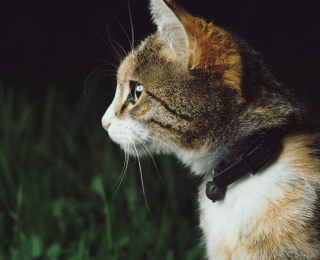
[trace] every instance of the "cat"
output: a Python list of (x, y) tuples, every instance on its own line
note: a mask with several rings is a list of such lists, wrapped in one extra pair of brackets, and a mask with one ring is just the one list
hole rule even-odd
[(114, 99), (102, 119), (102, 124), (113, 141), (120, 145), (126, 153), (135, 156), (145, 156), (145, 145), (153, 154), (173, 154), (196, 175), (204, 177), (199, 189), (199, 220), (208, 259), (256, 260), (261, 259), (320, 259), (320, 177), (320, 134), (302, 123), (307, 110), (293, 95), (278, 82), (259, 53), (249, 46), (246, 41), (223, 29), (192, 15), (172, 0), (150, 0), (150, 9), (157, 31), (141, 42), (121, 63), (117, 72), (117, 87)]

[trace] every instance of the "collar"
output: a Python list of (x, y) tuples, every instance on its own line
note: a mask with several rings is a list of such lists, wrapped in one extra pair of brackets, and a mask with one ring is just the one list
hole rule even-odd
[(248, 173), (255, 175), (265, 164), (281, 147), (280, 142), (285, 135), (290, 131), (288, 126), (283, 128), (271, 129), (263, 129), (256, 133), (245, 138), (235, 142), (230, 149), (237, 151), (238, 152), (232, 152), (223, 159), (214, 170), (214, 176), (212, 181), (207, 182), (206, 187), (206, 194), (208, 198), (214, 202), (219, 201), (224, 199), (227, 188), (227, 186), (236, 181)]

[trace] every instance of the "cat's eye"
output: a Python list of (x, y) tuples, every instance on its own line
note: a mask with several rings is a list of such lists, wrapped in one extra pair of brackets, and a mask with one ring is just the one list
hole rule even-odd
[(135, 102), (137, 102), (139, 99), (142, 93), (144, 88), (143, 85), (140, 84), (136, 82), (132, 82), (130, 83), (131, 87), (130, 85), (131, 90), (130, 97), (131, 95), (130, 99)]

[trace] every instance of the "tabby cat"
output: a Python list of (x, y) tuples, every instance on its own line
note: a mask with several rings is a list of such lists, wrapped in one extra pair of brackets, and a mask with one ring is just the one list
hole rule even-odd
[[(206, 246), (206, 254), (208, 259), (256, 260), (261, 259), (320, 259), (320, 213), (319, 209), (320, 197), (320, 160), (320, 136), (315, 130), (301, 126), (306, 113), (304, 106), (297, 101), (293, 95), (280, 84), (270, 71), (260, 54), (249, 46), (246, 41), (213, 24), (193, 16), (172, 0), (151, 0), (150, 8), (154, 23), (157, 25), (157, 32), (143, 40), (121, 63), (117, 72), (117, 87), (114, 99), (102, 119), (103, 126), (108, 132), (112, 140), (119, 144), (126, 153), (135, 156), (144, 156), (145, 150), (141, 143), (155, 154), (174, 154), (196, 175), (203, 176), (203, 182), (200, 186), (198, 199), (200, 216), (200, 224)], [(213, 179), (230, 166), (234, 167), (231, 174), (236, 174), (241, 167), (248, 169), (235, 178), (224, 175), (223, 180), (228, 183), (219, 187), (218, 180)], [(262, 159), (265, 155), (269, 158), (254, 170), (255, 164), (260, 155), (251, 158), (253, 162), (247, 162), (258, 149)], [(235, 161), (240, 161), (242, 166), (233, 166)], [(212, 196), (211, 191), (219, 191), (217, 196)], [(271, 154), (266, 150), (275, 148)], [(262, 137), (265, 143), (257, 142)]]

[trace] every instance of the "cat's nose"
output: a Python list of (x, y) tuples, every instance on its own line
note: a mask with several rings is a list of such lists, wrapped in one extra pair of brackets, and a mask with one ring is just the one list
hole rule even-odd
[(111, 124), (112, 123), (106, 124), (106, 125), (102, 123), (103, 128), (106, 130), (108, 130), (108, 129)]
[(111, 104), (107, 110), (102, 118), (102, 125), (104, 129), (108, 131), (108, 129), (113, 121), (115, 120), (115, 113), (113, 109), (113, 105)]

